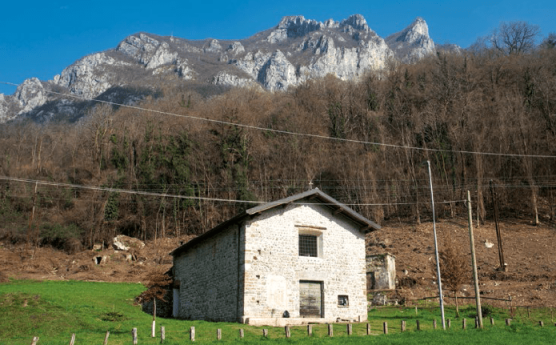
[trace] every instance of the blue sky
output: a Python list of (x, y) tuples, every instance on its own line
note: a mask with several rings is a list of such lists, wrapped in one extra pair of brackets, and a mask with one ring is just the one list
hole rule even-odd
[[(128, 35), (141, 31), (162, 35), (170, 35), (190, 39), (201, 39), (209, 37), (221, 39), (241, 39), (275, 26), (284, 15), (302, 15), (309, 19), (323, 21), (329, 18), (341, 20), (352, 14), (358, 13), (363, 15), (371, 28), (383, 37), (401, 30), (419, 16), (424, 18), (428, 24), (431, 37), (438, 43), (455, 43), (463, 47), (469, 46), (478, 37), (489, 33), (503, 21), (521, 20), (540, 26), (543, 36), (556, 31), (556, 1), (517, 1), (513, 0), (497, 1), (394, 1), (293, 1), (289, 0), (267, 1), (148, 1), (35, 1), (6, 1), (2, 6), (3, 15), (0, 21), (0, 81), (19, 83), (32, 76), (47, 81), (82, 56), (114, 47)], [(13, 94), (15, 87), (0, 84), (0, 93)]]

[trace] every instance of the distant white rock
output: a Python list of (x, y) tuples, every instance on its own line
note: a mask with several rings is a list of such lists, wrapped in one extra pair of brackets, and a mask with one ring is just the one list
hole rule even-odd
[(436, 53), (435, 45), (433, 41), (429, 36), (428, 26), (424, 19), (418, 17), (415, 21), (403, 30), (397, 33), (391, 35), (386, 38), (386, 42), (391, 49), (392, 49), (399, 60), (405, 63), (412, 63), (427, 56), (428, 55)]
[(236, 87), (260, 87), (260, 85), (252, 79), (248, 78), (241, 78), (236, 75), (230, 74), (226, 72), (220, 72), (212, 79), (212, 84), (217, 85), (229, 86)]
[(14, 95), (16, 100), (18, 101), (21, 109), (19, 112), (19, 114), (27, 112), (33, 109), (46, 103), (47, 99), (47, 95), (44, 88), (42, 84), (38, 78), (33, 77), (24, 81), (23, 83), (18, 86)]
[(84, 57), (62, 71), (57, 84), (67, 89), (73, 94), (87, 98), (94, 98), (111, 87), (110, 78), (106, 68), (108, 66), (117, 64), (116, 60), (108, 56), (104, 53), (96, 53)]

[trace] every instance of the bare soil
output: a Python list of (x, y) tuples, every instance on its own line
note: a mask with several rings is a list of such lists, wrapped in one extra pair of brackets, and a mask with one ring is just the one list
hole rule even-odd
[[(514, 306), (539, 306), (556, 307), (556, 228), (554, 224), (545, 223), (535, 227), (523, 220), (505, 221), (500, 225), (507, 268), (506, 272), (499, 270), (499, 260), (494, 222), (487, 222), (474, 230), (481, 296), (506, 299), (511, 295)], [(148, 241), (143, 249), (126, 252), (107, 248), (83, 251), (72, 255), (49, 247), (35, 247), (0, 242), (0, 283), (9, 278), (43, 280), (75, 280), (121, 282), (141, 282), (149, 270), (160, 265), (169, 269), (173, 263), (169, 253), (183, 242), (190, 240), (193, 236)], [(407, 301), (439, 295), (433, 272), (434, 262), (433, 223), (414, 224), (390, 221), (380, 230), (367, 235), (367, 254), (392, 253), (396, 258), (398, 287), (396, 294)], [(436, 225), (440, 250), (449, 240), (455, 244), (471, 264), (467, 219), (440, 220)], [(475, 296), (471, 279), (463, 288), (459, 296)], [(505, 306), (505, 302), (488, 302), (494, 305)], [(490, 249), (484, 244), (488, 242), (494, 244)], [(451, 292), (445, 291), (445, 296), (452, 296)], [(452, 303), (452, 298), (447, 298), (448, 303)]]

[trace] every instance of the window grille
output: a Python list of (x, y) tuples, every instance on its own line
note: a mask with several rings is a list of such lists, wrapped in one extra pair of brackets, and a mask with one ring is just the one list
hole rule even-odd
[(349, 305), (349, 297), (346, 295), (338, 295), (338, 306), (344, 307), (348, 307)]
[(318, 257), (317, 240), (317, 236), (311, 235), (299, 235), (299, 256), (301, 256)]

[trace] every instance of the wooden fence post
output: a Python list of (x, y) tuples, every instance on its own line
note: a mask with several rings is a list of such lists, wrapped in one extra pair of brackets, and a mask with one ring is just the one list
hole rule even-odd
[(544, 325), (543, 321), (539, 321), (539, 326), (541, 327), (545, 326)]
[(437, 322), (435, 318), (433, 321), (433, 329), (436, 329), (437, 327)]
[(244, 337), (244, 330), (242, 329), (240, 329), (239, 332), (240, 339), (243, 339)]
[(31, 345), (36, 345), (39, 340), (39, 337), (33, 337)]
[(353, 324), (349, 323), (347, 325), (347, 335), (350, 336), (352, 335), (352, 325)]
[(107, 331), (105, 337), (103, 344), (103, 345), (107, 345), (108, 344), (109, 334), (110, 336), (110, 331)]
[(221, 329), (217, 329), (217, 340), (221, 340), (222, 336), (222, 331)]
[(190, 339), (191, 341), (195, 341), (195, 328), (196, 327), (192, 326), (190, 328)]
[(291, 333), (290, 328), (287, 324), (285, 327), (285, 334), (286, 338), (290, 338), (291, 337)]
[(464, 329), (465, 331), (466, 327), (466, 320), (464, 317), (462, 320), (462, 329)]
[(367, 323), (367, 328), (366, 326), (367, 334), (368, 335), (372, 334), (371, 333), (371, 327), (370, 323)]
[(448, 329), (451, 328), (451, 319), (447, 319), (447, 327)]
[(138, 344), (137, 333), (137, 328), (133, 328), (132, 331), (132, 337), (133, 343), (134, 345)]
[(163, 326), (161, 326), (161, 343), (164, 343), (165, 339), (165, 327)]
[(527, 310), (528, 318), (530, 318), (530, 308), (531, 307), (527, 306)]
[(418, 315), (418, 308), (416, 304), (415, 309), (415, 315)]
[(510, 326), (511, 324), (511, 319), (508, 318), (505, 320), (506, 326)]
[(418, 320), (416, 320), (416, 325), (418, 332), (420, 329), (420, 321)]
[(263, 335), (265, 338), (268, 337), (268, 329), (263, 329), (262, 332), (263, 330)]
[(312, 326), (313, 325), (309, 324), (307, 326), (307, 334), (308, 336), (312, 336)]
[(156, 328), (155, 330), (156, 325), (156, 321), (154, 320), (152, 321), (151, 330), (151, 336), (153, 339), (156, 335)]
[(74, 345), (75, 343), (75, 333), (73, 333), (71, 337), (70, 344), (68, 345)]
[(490, 317), (490, 322), (493, 327), (494, 325), (494, 318), (492, 317)]
[(401, 332), (404, 332), (406, 329), (406, 322), (407, 321), (403, 320), (401, 322)]
[(388, 334), (388, 326), (387, 322), (383, 322), (383, 332), (384, 334)]
[(333, 337), (333, 326), (332, 324), (328, 324), (328, 335), (329, 337)]
[(477, 315), (475, 318), (475, 328), (479, 328), (479, 318)]

